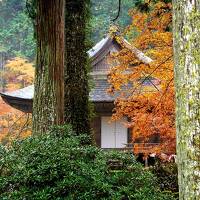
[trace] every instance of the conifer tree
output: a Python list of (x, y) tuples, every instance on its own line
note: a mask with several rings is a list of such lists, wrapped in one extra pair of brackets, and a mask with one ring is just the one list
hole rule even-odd
[(63, 123), (64, 119), (64, 0), (36, 0), (36, 26), (37, 52), (36, 70), (35, 83), (35, 87), (33, 107), (33, 134), (44, 132), (48, 130), (51, 125), (58, 125)]
[(90, 0), (78, 0), (76, 1), (70, 0), (66, 2), (65, 11), (65, 122), (70, 123), (72, 126), (74, 131), (78, 134), (86, 133), (90, 133), (89, 107), (89, 99), (88, 76), (88, 65), (86, 39), (87, 24), (89, 15)]

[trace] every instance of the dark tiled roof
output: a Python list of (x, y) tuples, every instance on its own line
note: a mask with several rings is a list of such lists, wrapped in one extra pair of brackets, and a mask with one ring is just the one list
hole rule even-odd
[[(109, 84), (106, 79), (98, 79), (93, 81), (94, 85), (90, 93), (90, 100), (93, 102), (109, 102), (114, 101), (115, 96), (111, 95), (110, 96), (107, 92), (108, 87), (109, 89)], [(33, 85), (26, 87), (22, 89), (16, 90), (17, 91), (3, 93), (2, 96), (4, 96), (4, 98), (8, 97), (12, 97), (19, 100), (20, 101), (27, 100), (31, 100), (33, 99), (34, 87)]]
[[(24, 112), (32, 112), (33, 95), (34, 91), (34, 86), (32, 85), (25, 88), (11, 92), (3, 93), (2, 92), (1, 96), (5, 102), (15, 108), (20, 110)], [(91, 101), (95, 103), (100, 102), (113, 102), (115, 98), (115, 96), (109, 95), (107, 92), (108, 87), (109, 89), (109, 84), (105, 78), (105, 80), (101, 79), (102, 80), (95, 80), (94, 82), (94, 86), (91, 91), (90, 94), (90, 101)]]
[(110, 102), (114, 101), (114, 100), (116, 96), (115, 96), (108, 94), (107, 89), (108, 91), (109, 85), (109, 84), (106, 79), (98, 79), (100, 80), (95, 80), (94, 83), (95, 85), (93, 89), (91, 90), (90, 95), (90, 100), (93, 102)]

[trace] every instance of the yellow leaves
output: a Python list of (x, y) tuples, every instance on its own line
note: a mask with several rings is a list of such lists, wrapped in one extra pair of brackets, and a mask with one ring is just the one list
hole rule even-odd
[(8, 145), (14, 140), (18, 138), (25, 138), (31, 135), (31, 117), (27, 114), (22, 114), (21, 112), (15, 111), (11, 114), (5, 114), (0, 116), (0, 125), (1, 129), (0, 140), (1, 143)]
[[(26, 116), (26, 115), (12, 108), (6, 104), (0, 98), (0, 142), (3, 142), (4, 144), (8, 144), (13, 140), (17, 138), (23, 138), (29, 136), (31, 133), (31, 118)], [(2, 72), (5, 79), (7, 83), (6, 86), (6, 90), (10, 91), (18, 89), (26, 86), (32, 84), (34, 77), (34, 69), (33, 64), (28, 62), (28, 60), (21, 58), (17, 57), (7, 62), (4, 73)]]
[(5, 86), (7, 87), (7, 91), (13, 91), (17, 89), (20, 89), (22, 87), (21, 84), (11, 83), (9, 83)]
[(12, 60), (8, 61), (8, 62), (5, 67), (9, 69), (10, 71), (14, 71), (19, 73), (28, 74), (33, 77), (34, 77), (34, 71), (33, 64), (28, 62), (28, 60), (21, 58), (17, 57)]
[(132, 24), (130, 25), (132, 28), (136, 28), (136, 31), (141, 32), (145, 29), (145, 26), (148, 16), (146, 13), (140, 13), (135, 10), (131, 10), (129, 13), (132, 17)]
[(119, 72), (114, 72), (116, 73), (111, 73), (109, 77), (109, 82), (115, 81), (115, 85), (113, 85), (114, 88), (112, 89), (116, 90), (120, 90), (122, 85), (127, 84), (128, 82), (128, 76), (126, 74), (122, 74)]
[(4, 76), (7, 80), (10, 80), (10, 82), (15, 83), (21, 83), (21, 86), (24, 87), (24, 86), (32, 84), (34, 77), (34, 72), (35, 70), (32, 63), (29, 63), (28, 60), (21, 58), (17, 57), (7, 62), (6, 67), (5, 65), (6, 70)]
[(116, 36), (117, 35), (115, 34), (119, 32), (119, 28), (115, 25), (112, 25), (109, 30), (109, 36), (112, 38)]
[(167, 12), (165, 11), (171, 11), (172, 7), (172, 4), (170, 3), (166, 3), (162, 1), (158, 1), (154, 6), (155, 8), (153, 9), (157, 11), (158, 10), (165, 12), (163, 11)]

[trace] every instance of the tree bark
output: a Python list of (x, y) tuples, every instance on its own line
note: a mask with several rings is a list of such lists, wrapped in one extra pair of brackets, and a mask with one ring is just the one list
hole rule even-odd
[(79, 0), (75, 1), (71, 0), (67, 0), (65, 8), (65, 121), (71, 124), (74, 130), (77, 135), (84, 133), (91, 133), (90, 129), (89, 104), (89, 99), (88, 76), (88, 68), (87, 70), (88, 62), (88, 58), (86, 44), (86, 30), (89, 8), (90, 0)]
[(36, 28), (37, 50), (36, 72), (35, 83), (34, 99), (33, 106), (33, 134), (42, 133), (48, 130), (51, 125), (59, 125), (63, 123), (64, 119), (64, 0), (37, 0), (37, 6), (36, 10), (37, 14), (36, 19)]
[(178, 174), (179, 172), (179, 184), (180, 200), (200, 200), (200, 0), (173, 0), (174, 14), (173, 18), (174, 36), (175, 77), (176, 95), (176, 118), (177, 140)]

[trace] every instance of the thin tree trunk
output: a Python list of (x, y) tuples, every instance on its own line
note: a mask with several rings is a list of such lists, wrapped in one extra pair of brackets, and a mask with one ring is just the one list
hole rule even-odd
[(176, 118), (177, 140), (177, 150), (178, 164), (179, 182), (180, 200), (200, 200), (200, 0), (173, 0), (174, 14), (173, 18), (174, 34), (174, 45), (175, 67), (176, 98)]
[(90, 133), (89, 107), (89, 100), (88, 77), (87, 63), (86, 34), (86, 28), (88, 16), (90, 0), (76, 0), (78, 1), (71, 0), (67, 0), (65, 8), (65, 42), (65, 121), (71, 124), (73, 128), (77, 135), (84, 133)]
[(64, 0), (38, 0), (36, 9), (37, 13), (36, 20), (36, 27), (37, 49), (36, 75), (35, 80), (35, 87), (33, 109), (33, 134), (41, 133), (47, 131), (51, 125), (59, 125), (63, 123), (64, 119)]

